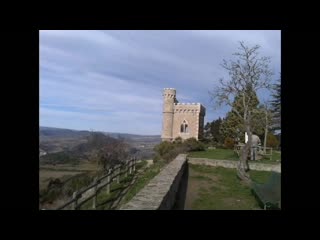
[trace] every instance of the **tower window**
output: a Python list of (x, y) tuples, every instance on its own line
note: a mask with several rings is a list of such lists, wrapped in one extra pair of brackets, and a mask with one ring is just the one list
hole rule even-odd
[(183, 133), (188, 133), (189, 132), (188, 127), (188, 125), (186, 121), (184, 120), (182, 124), (181, 123), (180, 132)]

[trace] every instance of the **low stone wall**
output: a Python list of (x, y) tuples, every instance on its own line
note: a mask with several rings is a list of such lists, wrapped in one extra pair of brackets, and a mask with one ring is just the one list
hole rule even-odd
[(126, 204), (119, 209), (122, 210), (168, 210), (172, 209), (176, 204), (176, 199), (179, 192), (179, 188), (181, 185), (181, 180), (184, 173), (188, 168), (187, 163), (186, 154), (180, 154), (171, 162), (155, 177), (135, 196)]
[[(188, 162), (192, 164), (199, 164), (213, 166), (219, 166), (227, 168), (237, 168), (238, 161), (226, 160), (219, 160), (203, 158), (188, 158)], [(249, 166), (251, 170), (264, 171), (273, 171), (281, 173), (281, 164), (267, 164), (252, 162), (249, 161)]]

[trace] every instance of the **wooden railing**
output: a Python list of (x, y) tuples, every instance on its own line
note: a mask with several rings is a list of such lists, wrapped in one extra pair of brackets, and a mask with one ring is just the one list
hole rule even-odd
[[(257, 146), (256, 148), (255, 146), (257, 154), (263, 157), (269, 157), (271, 161), (272, 160), (273, 148), (269, 147), (264, 148), (263, 146)], [(240, 156), (242, 148), (246, 145), (244, 144), (236, 144), (238, 145), (234, 145), (234, 152), (239, 156)], [(252, 148), (254, 148), (253, 146)]]
[(273, 148), (271, 147), (267, 147), (263, 148), (265, 147), (260, 147), (258, 150), (258, 154), (264, 157), (269, 157), (270, 159), (271, 160), (272, 160)]
[[(126, 177), (130, 174), (135, 173), (136, 169), (137, 158), (132, 158), (124, 163), (113, 167), (107, 170), (107, 174), (100, 177), (96, 177), (93, 183), (86, 187), (78, 191), (75, 191), (72, 196), (72, 199), (64, 204), (55, 210), (62, 210), (67, 208), (71, 206), (71, 209), (74, 210), (80, 209), (81, 206), (90, 200), (93, 199), (92, 205), (92, 209), (96, 209), (97, 203), (97, 197), (102, 188), (106, 188), (106, 194), (110, 194), (111, 183), (115, 180), (120, 184), (120, 177), (122, 176)], [(91, 192), (90, 191), (94, 192), (88, 196), (83, 196)]]

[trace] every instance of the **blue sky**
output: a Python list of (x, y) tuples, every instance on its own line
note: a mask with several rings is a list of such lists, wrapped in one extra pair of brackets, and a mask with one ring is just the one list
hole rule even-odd
[[(274, 72), (274, 81), (279, 78), (281, 66), (281, 31), (259, 31), (255, 30), (245, 31), (217, 31), (213, 30), (203, 31), (198, 30), (168, 31), (161, 30), (149, 31), (136, 30), (128, 31), (115, 31), (111, 30), (99, 31), (52, 31), (42, 30), (40, 34), (40, 126), (47, 126), (83, 130), (89, 130), (138, 134), (147, 135), (161, 135), (162, 119), (162, 88), (176, 88), (178, 102), (200, 102), (207, 108), (205, 122), (224, 116), (229, 109), (225, 107), (214, 109), (207, 91), (213, 90), (221, 77), (226, 77), (226, 72), (220, 65), (223, 59), (230, 59), (239, 46), (238, 41), (244, 41), (250, 45), (259, 44), (261, 55), (271, 56), (271, 68)], [(269, 92), (263, 91), (258, 93), (260, 99), (264, 100), (268, 99)]]

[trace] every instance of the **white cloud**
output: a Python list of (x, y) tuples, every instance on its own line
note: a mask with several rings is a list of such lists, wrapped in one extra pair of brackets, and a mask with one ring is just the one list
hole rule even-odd
[(280, 31), (40, 31), (40, 109), (40, 123), (44, 125), (57, 124), (61, 127), (71, 127), (76, 126), (83, 129), (94, 126), (109, 131), (116, 131), (137, 133), (154, 134), (161, 134), (162, 89), (166, 87), (173, 87), (177, 89), (177, 97), (180, 102), (202, 102), (207, 108), (207, 120), (225, 115), (223, 110), (212, 111), (208, 91), (214, 87), (218, 79), (226, 74), (219, 64), (225, 58), (230, 58), (237, 49), (237, 42), (242, 40), (262, 46), (261, 53), (273, 56), (272, 68), (276, 71), (280, 72)]

